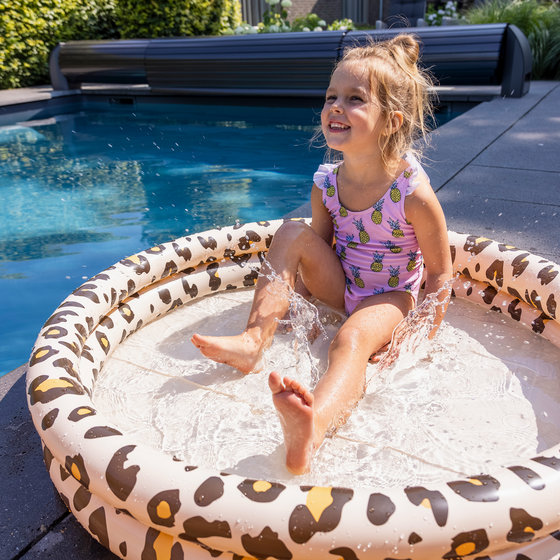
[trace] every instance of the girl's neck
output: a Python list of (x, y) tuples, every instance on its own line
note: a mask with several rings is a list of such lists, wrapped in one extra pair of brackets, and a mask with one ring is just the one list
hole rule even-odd
[(400, 161), (395, 163), (390, 169), (385, 169), (380, 153), (378, 157), (364, 156), (353, 157), (345, 153), (341, 170), (346, 184), (354, 188), (371, 190), (372, 189), (382, 189), (393, 181), (398, 176), (400, 167)]

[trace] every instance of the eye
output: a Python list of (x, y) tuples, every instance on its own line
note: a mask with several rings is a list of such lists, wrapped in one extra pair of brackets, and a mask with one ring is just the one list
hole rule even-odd
[(354, 101), (355, 99), (355, 101), (364, 102), (363, 98), (359, 96), (355, 96), (357, 95), (353, 96), (350, 99)]
[(326, 102), (331, 102), (335, 100), (336, 100), (336, 96), (333, 94), (331, 94), (326, 96)]

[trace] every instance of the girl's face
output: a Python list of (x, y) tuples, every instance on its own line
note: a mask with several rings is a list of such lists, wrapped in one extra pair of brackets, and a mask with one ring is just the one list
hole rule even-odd
[(380, 107), (370, 88), (368, 73), (364, 66), (355, 62), (346, 62), (338, 66), (332, 76), (329, 88), (326, 93), (326, 100), (321, 114), (322, 130), (329, 147), (343, 152), (347, 155), (370, 155), (375, 152), (380, 153), (379, 144), (379, 138), (385, 127), (381, 117)]

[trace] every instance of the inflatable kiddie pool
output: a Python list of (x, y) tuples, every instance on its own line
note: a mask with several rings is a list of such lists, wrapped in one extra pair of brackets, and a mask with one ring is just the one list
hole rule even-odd
[[(65, 504), (85, 528), (106, 547), (124, 559), (185, 560), (216, 557), (238, 559), (245, 557), (287, 559), (297, 558), (390, 559), (547, 559), (560, 552), (560, 445), (495, 473), (425, 486), (398, 488), (347, 488), (288, 485), (215, 472), (182, 462), (149, 448), (110, 423), (92, 406), (91, 395), (98, 373), (115, 347), (144, 325), (191, 300), (222, 290), (231, 290), (255, 285), (258, 268), (282, 220), (212, 230), (157, 246), (127, 258), (87, 281), (62, 303), (44, 325), (32, 353), (27, 376), (28, 400), (34, 423), (43, 443), (45, 465)], [(555, 310), (560, 291), (559, 267), (550, 261), (487, 239), (449, 232), (455, 271), (466, 277), (455, 283), (455, 295), (507, 314), (560, 346), (560, 328)]]

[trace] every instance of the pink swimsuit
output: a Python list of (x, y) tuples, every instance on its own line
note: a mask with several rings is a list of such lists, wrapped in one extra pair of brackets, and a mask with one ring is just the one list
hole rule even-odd
[(359, 303), (368, 297), (389, 291), (405, 291), (411, 294), (416, 302), (422, 278), (423, 261), (413, 226), (407, 222), (404, 210), (405, 198), (419, 185), (418, 174), (425, 172), (414, 158), (407, 156), (406, 160), (410, 165), (395, 181), (377, 203), (372, 207), (363, 211), (355, 212), (342, 207), (338, 195), (337, 180), (338, 164), (321, 165), (314, 175), (314, 182), (323, 192), (323, 202), (333, 219), (337, 254), (340, 259), (346, 278), (345, 304), (347, 315), (351, 314)]

